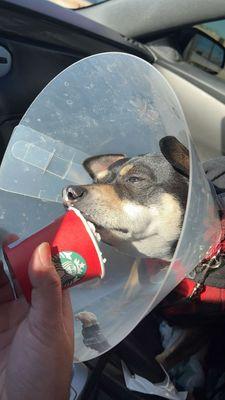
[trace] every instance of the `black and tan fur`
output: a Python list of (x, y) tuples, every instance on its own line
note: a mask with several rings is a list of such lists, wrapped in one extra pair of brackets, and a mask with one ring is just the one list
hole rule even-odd
[(160, 142), (161, 154), (147, 154), (127, 159), (123, 154), (95, 156), (85, 160), (84, 166), (94, 180), (93, 184), (78, 186), (71, 186), (65, 189), (63, 195), (65, 206), (74, 206), (80, 210), (88, 220), (94, 223), (101, 236), (103, 241), (130, 255), (159, 258), (167, 260), (171, 259), (177, 241), (179, 237), (185, 210), (188, 188), (189, 161), (187, 149), (173, 137), (164, 137)]

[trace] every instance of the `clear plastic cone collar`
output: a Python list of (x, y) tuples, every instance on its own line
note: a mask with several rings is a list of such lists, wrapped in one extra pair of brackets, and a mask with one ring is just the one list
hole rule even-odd
[(75, 360), (82, 361), (95, 357), (119, 343), (139, 322), (151, 310), (191, 271), (220, 238), (220, 224), (211, 191), (193, 146), (181, 107), (172, 89), (158, 71), (149, 63), (131, 55), (120, 53), (105, 53), (86, 58), (70, 66), (49, 83), (32, 104), (13, 133), (3, 160), (0, 172), (1, 201), (0, 205), (1, 239), (13, 233), (23, 238), (42, 228), (63, 213), (62, 190), (66, 187), (70, 189), (64, 197), (69, 206), (75, 205), (87, 219), (94, 223), (102, 238), (100, 245), (101, 251), (106, 260), (104, 279), (82, 283), (71, 290), (74, 315), (76, 345)]

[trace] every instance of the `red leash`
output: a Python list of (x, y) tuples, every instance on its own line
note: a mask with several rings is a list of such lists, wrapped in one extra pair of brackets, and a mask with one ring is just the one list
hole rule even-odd
[(224, 215), (221, 221), (221, 241), (215, 245), (211, 247), (204, 259), (196, 266), (194, 270), (196, 274), (202, 273), (200, 280), (196, 282), (196, 284), (193, 289), (189, 297), (190, 300), (197, 296), (197, 297), (204, 291), (205, 285), (205, 281), (210, 273), (214, 270), (221, 268), (225, 265), (225, 220)]
[[(221, 241), (215, 245), (209, 250), (204, 258), (194, 269), (191, 274), (194, 274), (194, 278), (189, 277), (185, 277), (169, 295), (162, 302), (159, 307), (166, 317), (170, 317), (182, 315), (196, 315), (204, 313), (207, 315), (213, 312), (225, 312), (225, 283), (223, 287), (211, 286), (205, 282), (209, 275), (214, 272), (216, 275), (225, 265), (225, 217), (221, 221)], [(158, 271), (159, 263), (161, 267), (168, 265), (164, 260), (146, 259), (146, 263), (151, 277)], [(176, 267), (180, 269), (183, 266), (176, 262)], [(225, 275), (224, 277), (224, 284), (225, 282)]]

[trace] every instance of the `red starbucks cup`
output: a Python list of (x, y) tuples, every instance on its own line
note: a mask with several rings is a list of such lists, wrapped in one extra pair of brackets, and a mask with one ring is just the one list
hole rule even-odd
[(96, 238), (89, 224), (77, 209), (71, 209), (62, 216), (44, 228), (24, 240), (19, 240), (13, 243), (4, 246), (3, 249), (4, 256), (10, 271), (15, 277), (19, 283), (24, 295), (29, 303), (31, 300), (31, 292), (32, 288), (28, 274), (28, 265), (34, 250), (39, 245), (44, 242), (48, 242), (51, 248), (52, 260), (61, 279), (62, 288), (71, 287), (86, 281), (96, 278), (102, 278), (104, 275), (104, 262)]

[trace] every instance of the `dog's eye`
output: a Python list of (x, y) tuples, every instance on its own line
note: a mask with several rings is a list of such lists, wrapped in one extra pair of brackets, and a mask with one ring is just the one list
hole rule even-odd
[(143, 180), (143, 179), (137, 176), (130, 176), (127, 180), (128, 182), (135, 183)]

